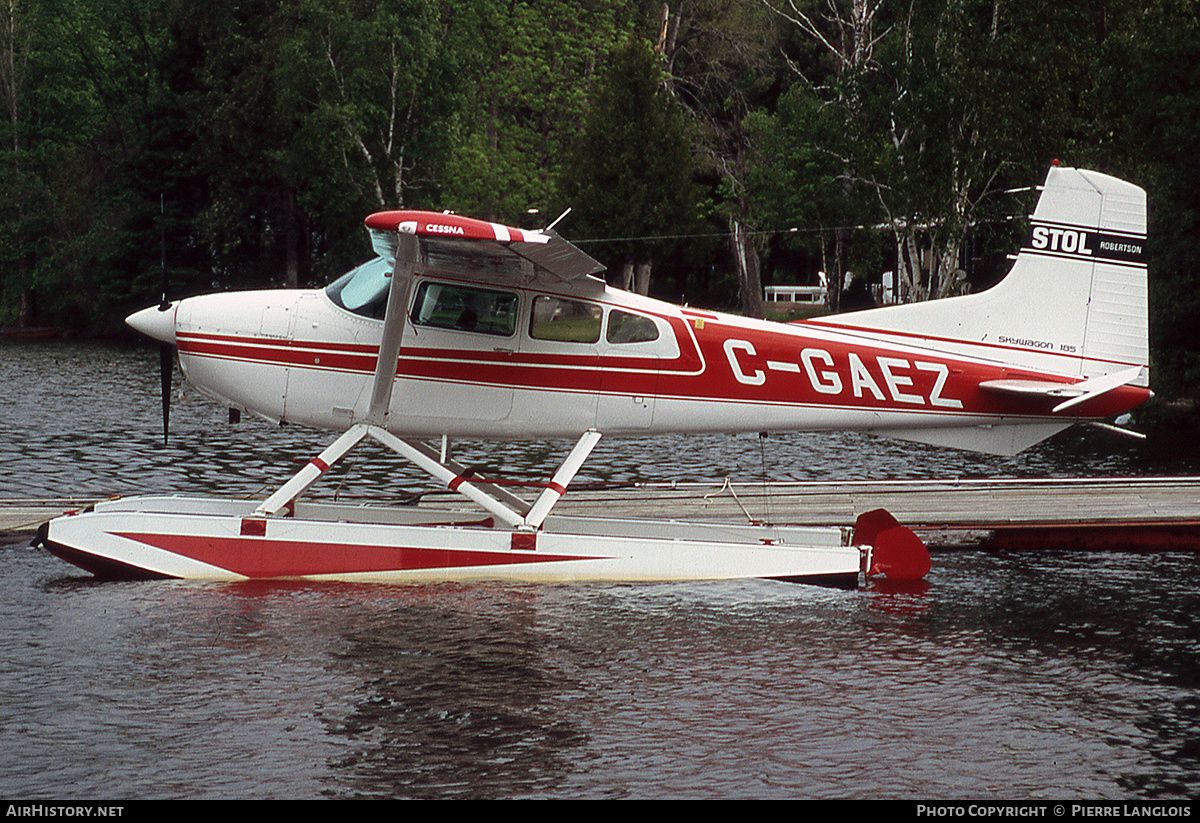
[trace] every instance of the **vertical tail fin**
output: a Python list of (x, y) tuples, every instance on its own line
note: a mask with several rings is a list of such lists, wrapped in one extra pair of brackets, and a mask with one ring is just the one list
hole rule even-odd
[(1089, 378), (1142, 367), (1132, 385), (1149, 386), (1148, 310), (1146, 255), (1146, 197), (1143, 188), (1094, 171), (1055, 167), (1050, 170), (1032, 218), (1030, 235), (1006, 278), (990, 290), (978, 294), (923, 303), (873, 309), (809, 322), (911, 344), (925, 341), (944, 351), (990, 359), (1017, 367)]

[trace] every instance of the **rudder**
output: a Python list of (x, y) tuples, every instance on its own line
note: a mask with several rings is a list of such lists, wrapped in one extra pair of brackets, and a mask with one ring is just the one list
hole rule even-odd
[(974, 295), (869, 310), (808, 321), (818, 325), (863, 332), (898, 343), (926, 344), (945, 351), (1003, 362), (1009, 365), (1084, 379), (1142, 366), (1134, 385), (1149, 385), (1148, 308), (1146, 264), (1146, 195), (1140, 187), (1095, 171), (1052, 167), (1031, 220), (1031, 230), (1008, 275), (992, 289)]

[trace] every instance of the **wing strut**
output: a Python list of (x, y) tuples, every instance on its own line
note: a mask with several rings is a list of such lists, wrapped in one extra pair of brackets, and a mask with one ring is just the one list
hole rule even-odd
[(413, 234), (398, 233), (395, 259), (375, 373), (371, 399), (367, 415), (368, 423), (379, 426), (385, 426), (396, 376), (400, 345), (410, 293), (420, 254), (418, 238)]
[(554, 476), (552, 480), (537, 499), (524, 521), (524, 525), (540, 528), (551, 509), (565, 492), (568, 485), (580, 469), (601, 437), (600, 433), (594, 430), (590, 430), (584, 433)]

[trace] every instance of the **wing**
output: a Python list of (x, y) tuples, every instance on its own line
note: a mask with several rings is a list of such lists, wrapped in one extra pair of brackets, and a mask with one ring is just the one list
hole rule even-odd
[(602, 265), (551, 230), (531, 231), (447, 213), (404, 210), (374, 213), (365, 220), (376, 252), (390, 262), (394, 262), (399, 234), (414, 235), (420, 238), (424, 256), (423, 265), (430, 270), (445, 269), (496, 282), (549, 283), (571, 281), (595, 275), (605, 270)]

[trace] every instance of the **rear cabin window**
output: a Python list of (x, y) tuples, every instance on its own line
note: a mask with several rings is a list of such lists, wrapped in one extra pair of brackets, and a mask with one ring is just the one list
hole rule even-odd
[(509, 337), (516, 331), (518, 296), (514, 293), (424, 281), (418, 287), (411, 314), (411, 320), (415, 325)]
[(648, 342), (656, 340), (660, 334), (658, 328), (653, 320), (648, 317), (614, 309), (610, 312), (606, 334), (607, 343), (614, 344)]
[(538, 296), (534, 300), (530, 325), (530, 336), (535, 339), (561, 342), (594, 343), (599, 342), (604, 310), (598, 305), (591, 303), (550, 296)]

